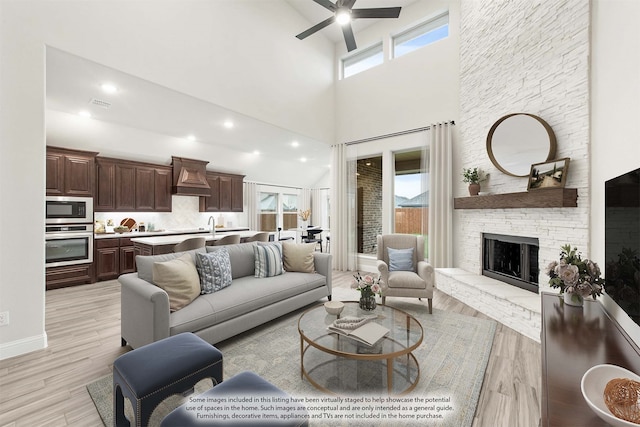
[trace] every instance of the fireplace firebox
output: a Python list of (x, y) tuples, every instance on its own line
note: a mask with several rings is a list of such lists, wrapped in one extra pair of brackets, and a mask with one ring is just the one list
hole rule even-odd
[(483, 275), (490, 277), (535, 293), (539, 293), (538, 277), (539, 277), (538, 254), (539, 244), (536, 238), (483, 233)]

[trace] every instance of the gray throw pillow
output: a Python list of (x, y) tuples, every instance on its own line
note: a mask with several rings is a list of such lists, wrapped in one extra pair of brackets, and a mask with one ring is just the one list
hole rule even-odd
[(255, 247), (254, 245), (255, 265), (255, 272), (254, 277), (259, 278), (263, 278), (275, 276), (283, 274), (282, 247), (279, 242), (271, 243), (265, 243), (259, 242)]
[(413, 258), (414, 248), (405, 249), (401, 249), (387, 248), (389, 261), (389, 271), (414, 271)]
[(200, 280), (201, 294), (207, 294), (218, 291), (228, 286), (232, 283), (232, 274), (229, 253), (226, 248), (220, 248), (212, 252), (196, 254), (196, 265)]

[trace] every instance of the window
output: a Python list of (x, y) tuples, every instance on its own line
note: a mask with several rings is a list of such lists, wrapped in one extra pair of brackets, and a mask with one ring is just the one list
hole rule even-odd
[(368, 69), (374, 67), (383, 63), (383, 46), (381, 42), (357, 53), (342, 59), (342, 77), (346, 78)]
[(446, 12), (393, 36), (392, 35), (393, 45), (393, 57), (396, 58), (413, 51), (419, 48), (435, 42), (448, 36), (449, 22), (449, 12)]
[(260, 231), (276, 231), (278, 215), (277, 207), (278, 193), (268, 193), (260, 192)]
[(283, 218), (283, 230), (287, 230), (297, 227), (297, 218), (298, 214), (297, 201), (297, 195), (289, 194), (282, 194)]

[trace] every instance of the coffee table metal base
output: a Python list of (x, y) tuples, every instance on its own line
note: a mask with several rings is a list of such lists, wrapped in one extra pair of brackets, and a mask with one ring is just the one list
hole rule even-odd
[[(326, 393), (338, 395), (355, 391), (363, 392), (358, 387), (358, 380), (370, 381), (376, 377), (383, 390), (385, 382), (388, 395), (404, 395), (416, 388), (420, 375), (419, 363), (413, 353), (392, 357), (385, 355), (368, 354), (343, 356), (324, 353), (308, 343), (301, 337), (300, 341), (301, 353), (301, 377), (306, 379), (316, 388)], [(333, 373), (333, 381), (327, 381), (327, 372)], [(358, 370), (359, 363), (361, 370), (367, 371), (365, 375), (359, 375)], [(374, 387), (362, 387), (367, 391), (374, 392)], [(376, 374), (383, 374), (387, 377), (385, 381)], [(340, 375), (340, 371), (344, 371), (344, 375)]]

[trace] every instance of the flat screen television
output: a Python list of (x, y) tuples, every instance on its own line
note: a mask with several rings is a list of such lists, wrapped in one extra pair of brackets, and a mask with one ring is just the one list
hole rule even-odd
[(636, 325), (640, 325), (640, 168), (609, 180), (605, 182), (605, 291)]

